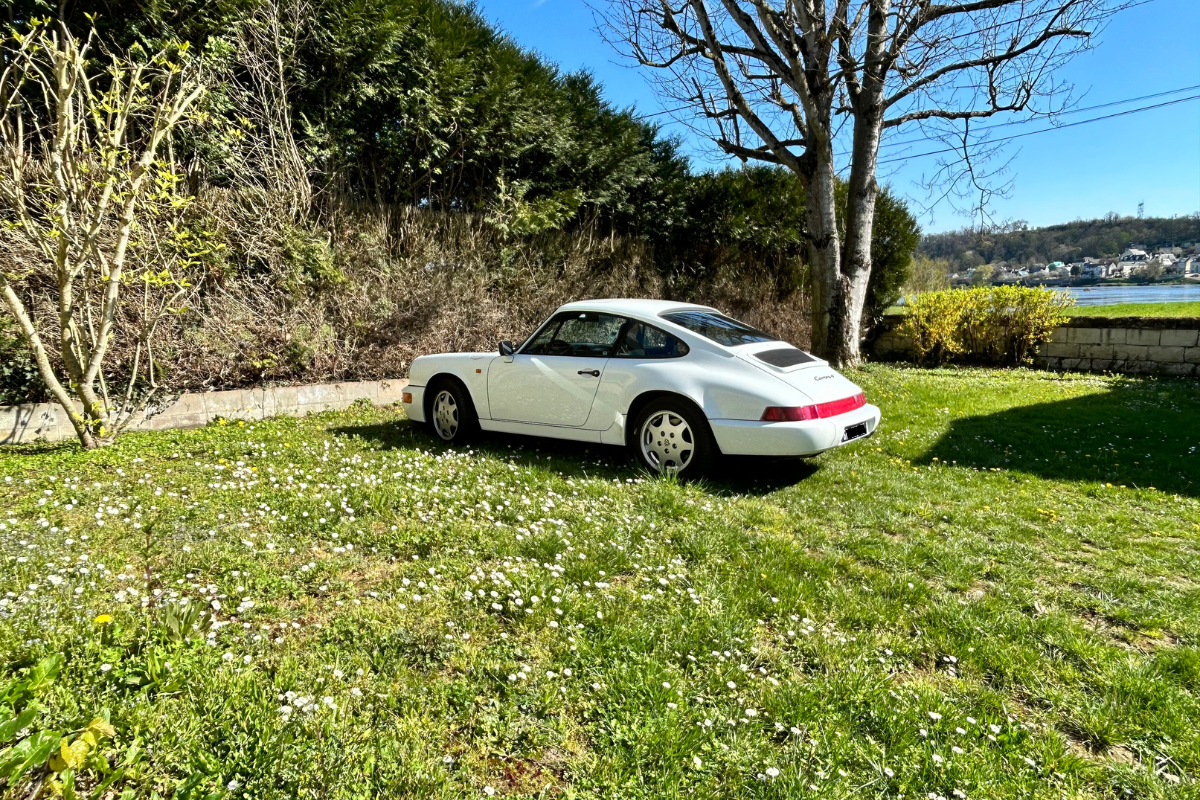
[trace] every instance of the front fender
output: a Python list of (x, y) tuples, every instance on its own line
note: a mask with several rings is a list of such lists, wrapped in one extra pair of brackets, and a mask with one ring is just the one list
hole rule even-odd
[[(492, 353), (462, 353), (421, 356), (413, 361), (409, 370), (409, 385), (413, 388), (413, 405), (416, 405), (417, 388), (421, 389), (420, 394), (424, 396), (424, 388), (444, 376), (456, 378), (467, 388), (479, 418), (490, 418), (487, 390), (487, 374), (491, 361), (499, 356)], [(419, 414), (424, 418), (422, 405)]]

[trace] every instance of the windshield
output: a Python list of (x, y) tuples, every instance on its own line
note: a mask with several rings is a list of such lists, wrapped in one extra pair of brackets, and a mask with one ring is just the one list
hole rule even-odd
[(714, 311), (681, 311), (661, 314), (662, 317), (695, 333), (719, 344), (727, 346), (734, 346), (779, 340), (777, 338), (734, 319)]

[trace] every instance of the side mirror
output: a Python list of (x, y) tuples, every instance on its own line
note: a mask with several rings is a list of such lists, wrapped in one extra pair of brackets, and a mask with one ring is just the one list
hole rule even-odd
[(510, 357), (515, 353), (515, 348), (512, 342), (507, 340), (499, 342), (499, 355), (506, 357)]

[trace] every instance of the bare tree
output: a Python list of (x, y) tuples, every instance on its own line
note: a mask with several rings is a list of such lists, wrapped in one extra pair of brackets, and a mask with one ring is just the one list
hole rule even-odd
[[(1055, 79), (1055, 69), (1089, 45), (1096, 30), (1118, 7), (1110, 0), (785, 0), (611, 0), (599, 11), (610, 42), (643, 66), (655, 68), (659, 89), (683, 111), (692, 114), (727, 155), (782, 165), (799, 176), (806, 192), (805, 235), (812, 276), (813, 350), (838, 366), (858, 361), (862, 313), (871, 267), (870, 245), (878, 187), (879, 146), (885, 133), (913, 124), (947, 137), (952, 125), (961, 139), (954, 147), (968, 157), (962, 178), (987, 190), (971, 162), (971, 122), (1005, 112), (1047, 113), (1062, 109), (1066, 88)], [(843, 226), (839, 226), (837, 181), (839, 162), (848, 165)]]
[[(107, 69), (95, 67), (92, 37), (80, 42), (64, 28), (40, 22), (26, 34), (15, 33), (4, 45), (4, 69), (0, 76), (0, 293), (33, 352), (43, 381), (69, 417), (84, 448), (107, 444), (148, 400), (155, 386), (151, 338), (162, 316), (178, 308), (191, 287), (186, 278), (190, 234), (175, 223), (192, 199), (176, 192), (177, 175), (157, 158), (160, 148), (204, 91), (195, 77), (164, 51), (140, 63), (114, 55), (105, 58)], [(135, 316), (137, 341), (124, 393), (110, 392), (105, 373), (110, 345), (125, 316)], [(21, 294), (37, 290), (52, 292), (56, 309), (57, 353), (47, 346), (43, 321), (36, 321)], [(143, 286), (140, 294), (126, 291), (135, 280)], [(141, 388), (136, 385), (143, 367), (147, 376)], [(82, 413), (76, 411), (73, 394), (82, 403)]]
[(290, 216), (298, 218), (306, 215), (313, 199), (306, 163), (295, 136), (289, 94), (293, 89), (297, 53), (310, 26), (305, 22), (314, 14), (309, 0), (266, 0), (253, 6), (233, 36), (237, 68), (227, 81), (238, 115), (248, 124), (240, 143), (240, 157), (250, 174), (240, 177), (240, 183), (266, 187), (283, 201)]

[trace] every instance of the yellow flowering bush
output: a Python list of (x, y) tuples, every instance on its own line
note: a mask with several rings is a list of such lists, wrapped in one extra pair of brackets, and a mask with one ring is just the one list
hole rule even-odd
[(1030, 362), (1038, 346), (1048, 340), (1053, 329), (1064, 322), (1064, 309), (1074, 304), (1074, 299), (1065, 293), (1046, 289), (1014, 286), (931, 292), (905, 298), (909, 312), (898, 331), (911, 341), (917, 362), (939, 364), (954, 360), (993, 364), (1020, 364)]

